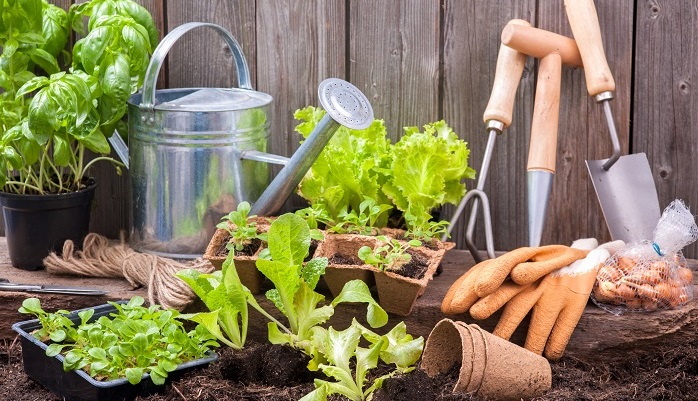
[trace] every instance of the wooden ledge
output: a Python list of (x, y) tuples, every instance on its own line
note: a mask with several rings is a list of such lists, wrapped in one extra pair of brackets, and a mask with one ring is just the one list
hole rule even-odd
[[(636, 313), (614, 316), (589, 303), (568, 345), (566, 354), (588, 361), (613, 358), (629, 351), (652, 350), (648, 346), (674, 342), (698, 341), (698, 301), (694, 301), (679, 310), (648, 313)], [(40, 298), (46, 310), (66, 309), (72, 310), (104, 304), (108, 301), (127, 299), (137, 295), (147, 298), (147, 290), (143, 288), (133, 289), (125, 279), (86, 278), (82, 277), (49, 275), (46, 271), (26, 271), (10, 266), (5, 237), (0, 237), (0, 276), (14, 283), (35, 284), (57, 284), (100, 288), (109, 292), (104, 296), (83, 296), (13, 292), (0, 292), (0, 339), (12, 340), (16, 335), (11, 329), (12, 324), (18, 321), (27, 320), (27, 316), (17, 313), (22, 301), (29, 296)], [(452, 283), (475, 263), (468, 251), (450, 250), (442, 262), (443, 272), (429, 284), (424, 294), (417, 302), (411, 315), (407, 317), (391, 316), (385, 330), (404, 320), (411, 335), (427, 337), (437, 322), (445, 317), (477, 324), (490, 331), (495, 327), (499, 318), (498, 314), (484, 321), (475, 321), (467, 314), (446, 317), (440, 310), (441, 302)], [(330, 323), (337, 328), (346, 327), (355, 316), (363, 322), (365, 314), (365, 305), (340, 305)], [(266, 321), (257, 312), (251, 312), (249, 337), (265, 340), (266, 336)], [(521, 345), (525, 338), (528, 323), (526, 319), (512, 336), (512, 341)], [(689, 265), (694, 271), (694, 282), (698, 281), (696, 274), (698, 261), (689, 259)], [(257, 297), (260, 303), (272, 310), (270, 303), (261, 295)], [(198, 302), (189, 309), (196, 310), (202, 308)], [(695, 292), (698, 296), (698, 287)]]

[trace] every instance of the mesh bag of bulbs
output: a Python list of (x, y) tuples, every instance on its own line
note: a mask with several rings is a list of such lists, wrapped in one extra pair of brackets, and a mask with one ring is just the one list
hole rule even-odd
[(692, 300), (694, 295), (693, 274), (680, 250), (698, 239), (698, 227), (692, 214), (681, 200), (674, 200), (664, 211), (653, 233), (653, 241), (647, 240), (629, 244), (610, 258), (600, 267), (591, 296), (595, 304), (611, 313), (618, 315), (628, 311), (650, 311), (680, 308)]

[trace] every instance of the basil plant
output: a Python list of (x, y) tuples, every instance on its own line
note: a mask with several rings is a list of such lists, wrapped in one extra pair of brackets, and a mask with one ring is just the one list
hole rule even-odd
[[(126, 110), (128, 97), (140, 87), (153, 50), (157, 44), (158, 33), (152, 18), (147, 10), (131, 0), (95, 0), (73, 5), (66, 11), (43, 0), (0, 0), (0, 46), (2, 50), (0, 58), (0, 187), (3, 192), (26, 194), (66, 193), (84, 188), (87, 182), (86, 174), (90, 166), (101, 160), (108, 160), (120, 169), (121, 163), (109, 157), (110, 147), (107, 139), (122, 122)], [(73, 31), (82, 37), (69, 49), (65, 46)], [(86, 150), (98, 155), (88, 163)]]

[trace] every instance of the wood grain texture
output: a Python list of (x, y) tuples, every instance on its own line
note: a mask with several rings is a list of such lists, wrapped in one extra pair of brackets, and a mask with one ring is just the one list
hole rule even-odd
[[(346, 55), (345, 48), (346, 26), (346, 6), (344, 0), (323, 1), (307, 0), (300, 1), (294, 0), (258, 0), (256, 20), (258, 90), (272, 95), (274, 99), (270, 147), (269, 152), (290, 157), (299, 146), (302, 136), (293, 130), (297, 122), (293, 117), (294, 111), (309, 105), (319, 106), (317, 92), (319, 83), (324, 79), (332, 77), (346, 79)], [(282, 211), (288, 211), (308, 205), (299, 197), (294, 195), (286, 203)], [(272, 173), (278, 172), (279, 168), (274, 166)]]
[[(527, 0), (422, 0), (409, 2), (357, 0), (301, 0), (212, 0), (201, 2), (182, 0), (137, 0), (151, 11), (162, 34), (185, 22), (208, 20), (228, 28), (242, 45), (257, 89), (272, 94), (275, 100), (270, 151), (288, 156), (299, 146), (291, 113), (297, 108), (316, 103), (316, 87), (323, 78), (335, 76), (353, 81), (370, 99), (378, 118), (385, 118), (392, 140), (400, 138), (403, 126), (418, 125), (444, 118), (471, 147), (470, 165), (480, 171), (487, 136), (481, 119), (492, 87), (501, 30), (513, 17), (527, 20), (537, 27), (572, 37), (562, 2)], [(624, 154), (647, 152), (662, 208), (675, 198), (683, 198), (693, 210), (698, 210), (698, 189), (694, 156), (698, 150), (698, 102), (692, 94), (693, 65), (698, 57), (698, 4), (691, 0), (595, 1), (604, 46), (617, 91), (611, 106)], [(563, 67), (556, 176), (542, 243), (568, 243), (579, 237), (596, 237), (603, 241), (610, 238), (583, 160), (609, 158), (612, 149), (602, 108), (588, 96), (583, 70)], [(485, 191), (491, 200), (496, 249), (509, 250), (527, 243), (525, 170), (537, 65), (529, 57), (517, 93), (512, 125), (498, 137)], [(170, 86), (232, 86), (236, 84), (230, 56), (222, 41), (206, 31), (192, 33), (175, 46), (160, 79), (161, 88), (166, 78)], [(118, 177), (110, 165), (102, 164), (93, 170), (100, 181), (91, 229), (114, 238), (127, 225), (128, 177)], [(467, 209), (453, 230), (453, 240), (463, 249)], [(287, 203), (284, 211), (304, 204), (296, 197)], [(478, 247), (484, 248), (481, 221), (476, 234)], [(445, 207), (440, 218), (449, 219), (455, 207)], [(698, 244), (686, 249), (687, 256), (698, 256)], [(69, 0), (51, 0), (67, 7)]]
[[(169, 88), (186, 87), (235, 87), (237, 83), (232, 55), (227, 45), (214, 31), (207, 29), (198, 29), (188, 33), (176, 42), (169, 54), (167, 62), (168, 74), (168, 84)], [(166, 5), (167, 14), (165, 22), (168, 32), (180, 25), (189, 22), (209, 22), (222, 26), (230, 32), (240, 45), (250, 68), (253, 87), (256, 82), (255, 0), (212, 0), (201, 2), (182, 0), (167, 0)]]
[[(446, 0), (444, 6), (442, 116), (469, 145), (471, 151), (469, 165), (480, 173), (488, 136), (482, 120), (494, 79), (501, 31), (510, 20), (516, 18), (526, 20), (535, 25), (535, 1), (489, 1), (483, 0), (463, 2), (459, 0)], [(485, 188), (490, 200), (496, 249), (512, 249), (524, 245), (526, 241), (525, 179), (529, 132), (533, 107), (533, 98), (535, 82), (532, 58), (527, 58), (514, 103), (513, 120), (510, 126), (497, 138)], [(464, 248), (464, 236), (470, 211), (468, 207), (461, 216), (452, 233), (452, 239), (459, 247)], [(484, 248), (484, 223), (479, 219), (477, 224), (476, 241), (480, 250)], [(454, 207), (448, 206), (442, 218), (450, 220)], [(475, 181), (467, 181), (467, 188), (475, 188)]]
[(390, 139), (395, 143), (402, 135), (404, 126), (422, 126), (439, 118), (438, 108), (439, 100), (439, 71), (440, 11), (439, 3), (431, 0), (400, 2), (385, 0), (361, 0), (350, 2), (349, 53), (349, 78), (370, 100), (376, 118), (384, 120)]
[[(636, 24), (635, 76), (633, 122), (633, 153), (646, 151), (657, 189), (661, 209), (677, 198), (685, 200), (695, 215), (698, 208), (698, 164), (695, 159), (698, 154), (698, 98), (692, 85), (698, 70), (695, 63), (698, 58), (698, 2), (685, 0), (681, 1), (638, 1)], [(694, 244), (685, 249), (685, 254), (691, 257), (698, 255), (698, 245)]]
[[(577, 238), (594, 237), (603, 242), (610, 239), (584, 160), (608, 158), (613, 151), (608, 134), (608, 128), (601, 105), (588, 96), (585, 82), (584, 71), (580, 69), (563, 68), (556, 177), (553, 185), (542, 243), (547, 244), (557, 243), (568, 244)], [(627, 154), (629, 145), (631, 76), (632, 66), (632, 36), (633, 8), (632, 1), (600, 2), (596, 4), (603, 42), (609, 64), (617, 84), (617, 90), (611, 106), (622, 149), (622, 154)], [(562, 2), (539, 2), (538, 16), (539, 20), (538, 27), (572, 37)]]

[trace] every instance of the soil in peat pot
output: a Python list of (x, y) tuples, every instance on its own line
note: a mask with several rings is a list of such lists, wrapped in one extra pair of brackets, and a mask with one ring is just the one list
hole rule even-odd
[[(538, 400), (698, 400), (698, 344), (684, 344), (673, 347), (648, 348), (642, 353), (628, 353), (626, 357), (611, 364), (603, 363), (589, 364), (571, 357), (564, 357), (552, 365), (553, 379), (552, 388)], [(306, 357), (290, 348), (251, 341), (241, 352), (226, 348), (219, 349), (220, 358), (209, 367), (186, 374), (183, 378), (165, 386), (162, 393), (135, 399), (139, 401), (229, 401), (248, 400), (267, 401), (298, 400), (313, 389), (312, 379), (320, 374), (306, 371)], [(466, 395), (455, 395), (450, 393), (458, 377), (458, 366), (435, 378), (428, 378), (419, 368), (409, 374), (395, 377), (386, 381), (381, 389), (374, 394), (374, 401), (400, 400), (411, 401), (426, 401), (443, 400), (454, 401), (479, 399)], [(23, 370), (19, 342), (0, 344), (0, 401), (61, 401), (61, 398), (46, 390), (26, 376)], [(377, 376), (384, 373), (379, 366), (373, 374)], [(345, 400), (334, 395), (330, 400)]]
[(423, 278), (429, 266), (429, 260), (426, 258), (418, 254), (414, 254), (410, 253), (411, 258), (410, 261), (394, 269), (388, 270), (391, 272), (405, 277), (412, 278), (418, 280)]
[[(235, 256), (250, 256), (254, 255), (261, 246), (262, 242), (259, 238), (255, 238), (250, 241), (250, 243), (244, 246), (242, 250), (235, 250)], [(215, 256), (222, 256), (224, 257), (228, 255), (228, 251), (227, 246), (229, 238), (223, 242), (223, 243), (216, 252)]]
[(336, 254), (329, 258), (329, 264), (340, 265), (363, 265), (364, 262), (356, 256), (351, 256), (340, 254)]

